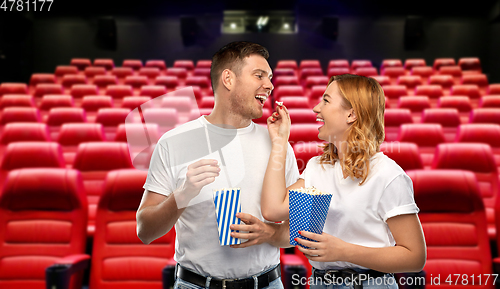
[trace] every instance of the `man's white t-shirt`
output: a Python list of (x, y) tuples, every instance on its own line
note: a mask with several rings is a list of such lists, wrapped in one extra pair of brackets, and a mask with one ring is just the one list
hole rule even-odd
[[(266, 243), (245, 248), (232, 248), (220, 245), (212, 190), (233, 187), (241, 188), (241, 211), (252, 215), (263, 221), (260, 204), (263, 181), (271, 150), (271, 143), (267, 129), (252, 122), (248, 127), (237, 129), (228, 129), (213, 125), (202, 116), (197, 119), (180, 126), (164, 134), (159, 141), (154, 150), (144, 189), (168, 196), (183, 183), (189, 165), (201, 159), (217, 159), (221, 170), (220, 174), (214, 182), (204, 187), (198, 196), (192, 199), (176, 223), (175, 260), (182, 265), (202, 275), (220, 278), (246, 278), (277, 265), (279, 261), (279, 249)], [(291, 147), (288, 143), (286, 166), (286, 182), (287, 186), (297, 182), (299, 175), (296, 160)]]
[[(322, 191), (333, 194), (328, 214), (323, 231), (329, 234), (349, 243), (370, 247), (387, 247), (395, 245), (395, 241), (386, 222), (390, 218), (398, 215), (418, 213), (419, 210), (415, 203), (413, 195), (413, 185), (411, 180), (400, 166), (381, 152), (378, 152), (371, 158), (368, 178), (363, 185), (359, 185), (360, 179), (343, 178), (341, 166), (338, 161), (333, 164), (319, 164), (319, 157), (311, 158), (300, 177), (304, 179), (306, 187), (313, 186)], [(310, 261), (311, 265), (318, 269), (367, 268), (348, 262), (320, 262)]]

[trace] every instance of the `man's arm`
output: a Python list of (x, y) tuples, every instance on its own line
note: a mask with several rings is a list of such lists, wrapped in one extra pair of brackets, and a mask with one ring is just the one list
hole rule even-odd
[(204, 186), (215, 181), (215, 177), (219, 175), (220, 169), (217, 164), (216, 160), (203, 159), (191, 164), (188, 168), (184, 183), (180, 186), (171, 194), (167, 196), (147, 190), (145, 191), (136, 215), (137, 223), (137, 234), (143, 243), (148, 244), (167, 233), (174, 225), (192, 198), (196, 197)]

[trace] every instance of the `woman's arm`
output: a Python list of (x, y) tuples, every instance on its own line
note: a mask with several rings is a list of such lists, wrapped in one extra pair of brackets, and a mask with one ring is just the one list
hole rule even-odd
[(316, 249), (305, 249), (299, 246), (298, 249), (305, 254), (307, 258), (313, 261), (328, 262), (343, 261), (352, 263), (378, 271), (394, 273), (403, 272), (420, 272), (426, 263), (426, 246), (424, 237), (420, 222), (416, 214), (405, 214), (396, 216), (388, 219), (387, 223), (397, 245), (391, 247), (377, 248), (366, 247), (345, 242), (340, 239), (325, 233), (320, 235), (309, 232), (301, 232), (302, 236), (318, 241), (314, 242), (308, 241), (298, 238), (297, 241), (304, 246), (315, 248)]

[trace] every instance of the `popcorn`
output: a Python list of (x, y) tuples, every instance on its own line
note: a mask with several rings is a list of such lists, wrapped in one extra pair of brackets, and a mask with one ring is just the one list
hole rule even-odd
[(229, 228), (231, 224), (241, 224), (241, 220), (236, 217), (236, 213), (241, 212), (241, 207), (240, 188), (227, 188), (229, 189), (214, 190), (213, 195), (217, 220), (220, 246), (229, 245), (240, 244), (242, 240), (229, 236), (232, 230)]
[(307, 231), (319, 234), (323, 232), (324, 225), (327, 217), (330, 205), (332, 194), (321, 191), (313, 187), (306, 188), (302, 188), (293, 190), (289, 190), (289, 209), (290, 231), (290, 245), (296, 245), (300, 244), (293, 239), (299, 238), (311, 240), (303, 237), (297, 232), (302, 231)]
[(275, 101), (275, 103), (279, 106), (283, 106), (283, 102)]

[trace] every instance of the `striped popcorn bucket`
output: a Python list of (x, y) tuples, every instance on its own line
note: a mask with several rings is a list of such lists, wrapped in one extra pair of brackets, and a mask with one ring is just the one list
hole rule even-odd
[(214, 190), (214, 195), (213, 193), (217, 222), (218, 226), (219, 240), (221, 246), (228, 245), (240, 244), (241, 240), (230, 236), (231, 231), (230, 226), (232, 224), (240, 224), (241, 220), (236, 217), (236, 213), (241, 212), (241, 207), (240, 188), (229, 188), (231, 189)]

